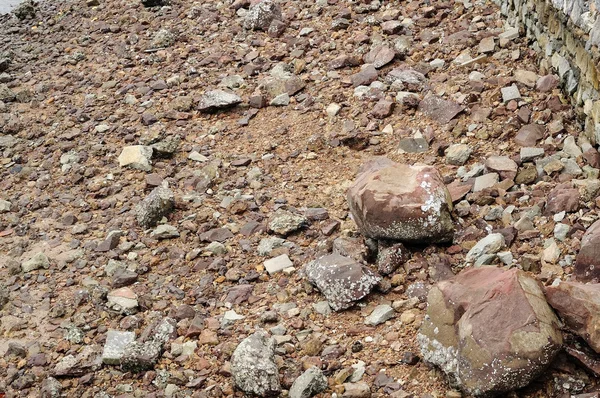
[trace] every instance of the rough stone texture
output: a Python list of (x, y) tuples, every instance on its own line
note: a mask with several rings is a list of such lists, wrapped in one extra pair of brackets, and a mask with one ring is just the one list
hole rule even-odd
[(312, 366), (296, 379), (289, 391), (289, 398), (309, 398), (325, 390), (328, 386), (327, 379), (321, 370), (315, 366)]
[(274, 397), (279, 396), (281, 389), (278, 369), (275, 363), (275, 340), (269, 336), (265, 331), (259, 329), (253, 334), (241, 341), (233, 353), (231, 359), (231, 372), (234, 383), (237, 387), (248, 394), (264, 397)]
[(282, 16), (281, 9), (276, 2), (269, 0), (263, 0), (251, 6), (244, 19), (244, 26), (246, 29), (267, 31), (275, 19), (276, 20), (282, 20)]
[(205, 112), (209, 112), (233, 106), (238, 104), (243, 101), (238, 95), (222, 90), (212, 90), (206, 92), (200, 99), (198, 106), (198, 110)]
[(463, 107), (454, 101), (446, 100), (429, 93), (419, 104), (418, 109), (427, 116), (441, 124), (447, 124), (457, 115), (463, 110)]
[(452, 202), (449, 193), (436, 169), (430, 166), (413, 166), (376, 160), (365, 165), (347, 195), (348, 203), (354, 219), (360, 230), (365, 236), (377, 239), (389, 239), (410, 242), (440, 242), (452, 240), (454, 227), (451, 217)]
[(169, 189), (165, 187), (155, 187), (145, 199), (136, 206), (136, 215), (138, 223), (144, 228), (154, 227), (163, 217), (167, 215), (173, 210), (175, 202), (174, 197), (174, 193)]
[(122, 167), (128, 166), (132, 168), (137, 169), (144, 171), (149, 171), (152, 169), (150, 160), (152, 156), (153, 150), (150, 146), (135, 145), (131, 146), (124, 147), (121, 153), (118, 158), (119, 164)]
[(342, 256), (338, 254), (331, 254), (319, 258), (307, 264), (304, 269), (305, 274), (310, 282), (316, 286), (326, 297), (332, 309), (339, 311), (350, 307), (357, 301), (365, 297), (379, 282), (381, 278), (369, 269), (350, 258)]
[(584, 235), (581, 241), (581, 247), (577, 255), (575, 265), (575, 275), (578, 281), (586, 282), (593, 280), (600, 280), (600, 221), (597, 221), (590, 226)]
[(132, 332), (123, 331), (109, 330), (107, 334), (102, 355), (102, 363), (110, 365), (119, 365), (125, 348), (129, 344), (135, 340), (135, 334)]
[(45, 254), (40, 252), (36, 254), (29, 259), (21, 263), (21, 268), (23, 272), (30, 272), (42, 268), (49, 268), (50, 263), (48, 258)]
[(476, 396), (492, 396), (525, 386), (545, 369), (561, 348), (562, 336), (558, 327), (558, 320), (546, 302), (538, 282), (516, 268), (506, 271), (493, 267), (483, 267), (464, 271), (450, 280), (440, 282), (429, 291), (427, 315), (418, 334), (418, 339), (424, 360), (438, 366), (448, 375), (451, 382), (469, 394)]
[(365, 320), (365, 325), (376, 326), (387, 321), (395, 316), (395, 311), (389, 304), (383, 304), (376, 307), (372, 312)]
[(545, 291), (548, 302), (558, 313), (568, 328), (583, 338), (596, 352), (600, 353), (600, 317), (600, 284), (586, 284), (574, 282), (561, 282), (556, 286), (549, 286)]

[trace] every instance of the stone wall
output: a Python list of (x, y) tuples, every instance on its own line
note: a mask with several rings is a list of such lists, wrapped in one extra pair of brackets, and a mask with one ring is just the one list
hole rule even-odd
[(502, 12), (507, 18), (510, 25), (524, 29), (526, 34), (532, 41), (532, 47), (543, 55), (540, 66), (542, 70), (552, 71), (560, 76), (563, 89), (568, 94), (585, 124), (585, 134), (581, 137), (595, 144), (600, 144), (600, 12), (600, 0), (587, 1), (581, 0), (494, 0), (501, 5)]

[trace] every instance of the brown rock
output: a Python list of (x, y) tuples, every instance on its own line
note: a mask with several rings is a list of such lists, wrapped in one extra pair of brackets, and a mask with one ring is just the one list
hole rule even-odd
[(440, 367), (449, 377), (452, 383), (466, 392), (475, 396), (493, 396), (525, 386), (547, 367), (561, 348), (562, 340), (558, 320), (544, 299), (542, 290), (535, 280), (522, 271), (515, 269), (505, 271), (495, 267), (482, 267), (466, 270), (449, 280), (440, 282), (432, 288), (429, 294), (427, 315), (419, 332), (418, 338), (423, 359)]
[(516, 177), (518, 168), (517, 164), (513, 160), (506, 156), (491, 156), (486, 160), (485, 165), (487, 169), (491, 171), (498, 172), (502, 180), (503, 179), (508, 179), (512, 180)]
[(517, 144), (522, 146), (529, 147), (535, 146), (537, 142), (544, 137), (545, 127), (541, 125), (537, 124), (528, 124), (521, 127), (514, 139)]
[(354, 74), (350, 77), (352, 85), (355, 87), (363, 85), (368, 85), (374, 81), (378, 79), (378, 72), (373, 65), (369, 64), (362, 67), (358, 73)]
[(586, 284), (574, 282), (561, 282), (556, 286), (550, 286), (545, 291), (548, 302), (558, 313), (568, 328), (578, 335), (582, 337), (596, 352), (600, 353), (600, 317), (600, 284)]
[(377, 239), (388, 239), (409, 242), (440, 242), (452, 240), (454, 228), (450, 213), (452, 206), (451, 197), (436, 169), (430, 166), (413, 166), (395, 163), (382, 166), (387, 163), (377, 159), (374, 165), (367, 165), (362, 168), (367, 171), (360, 174), (348, 193), (347, 198), (352, 215), (360, 230), (365, 236)]
[(551, 91), (558, 86), (559, 82), (558, 76), (552, 75), (541, 76), (537, 81), (536, 86), (536, 90), (540, 92), (547, 92)]
[(371, 113), (374, 117), (379, 119), (383, 119), (389, 116), (390, 116), (393, 111), (394, 107), (394, 102), (383, 99), (380, 99), (376, 104), (373, 109)]
[(582, 154), (585, 160), (591, 167), (596, 168), (600, 168), (600, 154), (597, 150), (593, 148), (590, 148)]
[(581, 247), (576, 259), (574, 273), (578, 281), (586, 282), (594, 280), (600, 280), (600, 221), (597, 221), (591, 225), (585, 233), (581, 241)]
[(442, 98), (432, 94), (428, 94), (419, 104), (418, 110), (425, 114), (427, 116), (441, 124), (447, 124), (457, 115), (465, 109), (455, 101), (445, 100)]
[(546, 215), (550, 215), (558, 213), (562, 211), (574, 212), (580, 209), (580, 195), (579, 190), (575, 188), (571, 188), (569, 184), (561, 184), (549, 192), (545, 212)]
[(393, 49), (385, 45), (379, 45), (375, 47), (364, 56), (365, 63), (372, 64), (377, 69), (378, 69), (386, 65), (392, 61), (396, 55)]

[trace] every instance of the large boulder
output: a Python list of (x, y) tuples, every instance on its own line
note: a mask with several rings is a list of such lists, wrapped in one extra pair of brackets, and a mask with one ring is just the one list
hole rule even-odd
[(558, 313), (568, 328), (583, 338), (596, 352), (600, 353), (600, 284), (585, 284), (574, 282), (561, 282), (557, 285), (546, 288), (546, 295), (548, 302)]
[(306, 265), (304, 269), (305, 274), (310, 283), (316, 286), (326, 297), (332, 309), (339, 311), (350, 307), (357, 301), (363, 298), (380, 282), (381, 278), (369, 269), (352, 259), (338, 254), (331, 254), (319, 258)]
[(241, 341), (233, 353), (231, 359), (231, 372), (235, 386), (247, 394), (263, 397), (274, 397), (279, 396), (281, 389), (278, 370), (275, 360), (275, 340), (269, 336), (264, 330), (257, 330), (255, 333)]
[(525, 386), (544, 370), (561, 348), (562, 340), (557, 317), (547, 303), (538, 282), (522, 271), (515, 269), (506, 271), (493, 267), (482, 267), (467, 270), (452, 278), (438, 283), (429, 291), (427, 315), (417, 337), (424, 360), (440, 367), (448, 376), (452, 384), (474, 396), (487, 397), (496, 395)]
[(452, 241), (454, 228), (451, 216), (452, 203), (450, 195), (437, 170), (431, 166), (414, 166), (396, 163), (384, 158), (380, 158), (367, 163), (348, 192), (347, 199), (354, 219), (363, 235), (377, 239), (387, 239), (419, 243)]
[(575, 270), (574, 272), (577, 280), (584, 282), (595, 280), (600, 280), (600, 221), (597, 221), (590, 226), (582, 238), (580, 251), (577, 255), (575, 265)]

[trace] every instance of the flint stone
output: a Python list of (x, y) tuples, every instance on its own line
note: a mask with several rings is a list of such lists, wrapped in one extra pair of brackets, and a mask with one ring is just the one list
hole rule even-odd
[(600, 284), (586, 284), (574, 282), (566, 282), (562, 281), (556, 286), (553, 285), (546, 288), (545, 294), (549, 304), (556, 310), (568, 328), (581, 337), (587, 342), (593, 350), (600, 354), (600, 328), (597, 327), (600, 323)]
[(263, 397), (274, 397), (279, 396), (281, 389), (278, 370), (275, 360), (275, 340), (269, 337), (264, 330), (260, 329), (253, 334), (241, 341), (233, 353), (231, 359), (231, 372), (234, 383), (238, 388), (248, 394)]
[(153, 150), (150, 146), (136, 145), (133, 146), (128, 146), (124, 147), (121, 153), (118, 158), (119, 164), (122, 167), (128, 166), (134, 169), (138, 169), (144, 171), (149, 171), (152, 169), (150, 160), (152, 156)]
[(139, 224), (144, 228), (150, 228), (155, 226), (159, 221), (173, 210), (175, 202), (173, 193), (169, 188), (159, 186), (152, 190), (150, 194), (141, 202), (136, 207), (136, 217)]
[(333, 310), (338, 311), (351, 307), (357, 301), (365, 297), (380, 282), (381, 278), (369, 269), (350, 258), (342, 256), (338, 254), (331, 254), (319, 258), (306, 265), (304, 269), (305, 274), (310, 283), (314, 285), (324, 294)]
[(505, 271), (492, 266), (466, 270), (449, 280), (440, 282), (431, 289), (428, 298), (428, 311), (417, 337), (424, 360), (440, 367), (447, 375), (453, 385), (474, 396), (493, 396), (523, 387), (545, 370), (561, 348), (562, 342), (558, 319), (546, 302), (538, 282), (522, 271), (515, 269)]
[(427, 94), (425, 98), (419, 103), (418, 110), (430, 118), (441, 124), (447, 124), (464, 109), (461, 105), (453, 101), (447, 100), (432, 94)]
[(289, 398), (309, 398), (324, 391), (328, 386), (327, 379), (321, 370), (315, 366), (312, 366), (296, 379), (289, 391)]
[(104, 364), (113, 365), (119, 365), (125, 348), (129, 344), (135, 340), (135, 333), (131, 332), (112, 330), (108, 330), (102, 356), (102, 360)]
[(587, 282), (594, 280), (600, 280), (600, 221), (596, 221), (587, 230), (581, 240), (581, 247), (578, 254), (577, 254), (574, 273), (578, 281)]
[(205, 112), (210, 112), (219, 109), (230, 107), (238, 104), (242, 102), (242, 100), (238, 95), (222, 90), (215, 90), (207, 91), (200, 99), (198, 106), (198, 110)]
[(430, 166), (412, 166), (405, 164), (394, 163), (386, 159), (383, 163), (379, 160), (372, 161), (366, 164), (347, 194), (348, 203), (354, 220), (364, 236), (376, 239), (388, 239), (406, 242), (443, 242), (453, 240), (454, 227), (451, 217), (452, 201), (449, 193), (436, 169)]

